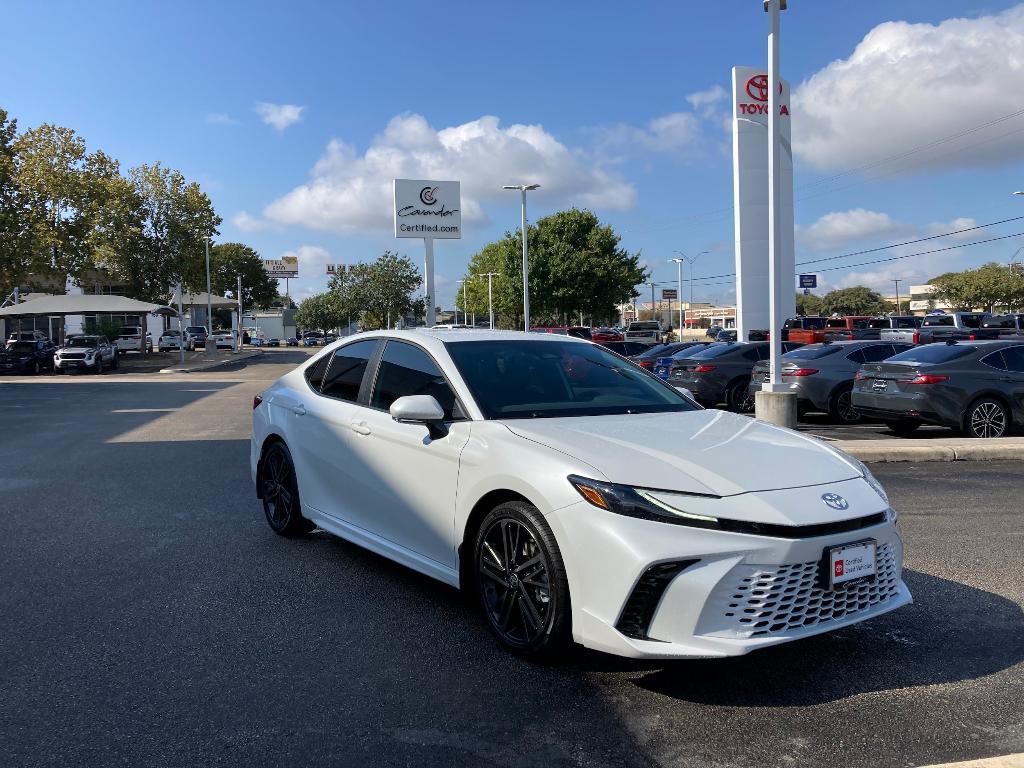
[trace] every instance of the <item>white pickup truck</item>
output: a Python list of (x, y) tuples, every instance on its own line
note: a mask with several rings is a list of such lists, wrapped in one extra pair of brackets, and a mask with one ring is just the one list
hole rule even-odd
[(651, 345), (659, 344), (663, 342), (664, 330), (660, 322), (656, 321), (634, 321), (629, 324), (624, 335), (625, 341)]

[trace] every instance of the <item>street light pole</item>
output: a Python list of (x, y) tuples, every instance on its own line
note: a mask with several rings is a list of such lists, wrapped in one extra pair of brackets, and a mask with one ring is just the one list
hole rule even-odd
[(530, 329), (529, 294), (528, 249), (527, 217), (526, 206), (526, 192), (540, 188), (540, 184), (521, 185), (504, 185), (502, 189), (511, 190), (519, 190), (521, 194), (521, 213), (522, 247), (523, 295), (524, 329), (528, 333)]
[(492, 278), (501, 274), (496, 272), (483, 273), (488, 279), (488, 296), (489, 318), (489, 326), (492, 331), (494, 328), (494, 316), (493, 305), (492, 282)]
[(896, 311), (897, 316), (901, 315), (900, 309), (900, 305), (899, 284), (901, 281), (901, 279), (894, 279), (893, 281), (895, 284)]
[(210, 267), (209, 236), (204, 237), (205, 245), (205, 257), (207, 297), (207, 335), (205, 349), (205, 354), (210, 354), (216, 351), (216, 343), (213, 337), (212, 305)]
[(684, 320), (684, 312), (682, 302), (682, 266), (684, 259), (680, 258), (674, 258), (669, 260), (677, 264), (677, 298), (679, 305), (679, 339), (681, 342), (683, 338)]
[[(680, 255), (681, 259), (686, 261), (690, 268), (689, 275), (689, 295), (688, 308), (691, 313), (691, 322), (692, 320), (693, 288), (694, 265), (696, 261), (701, 255), (705, 255), (710, 252), (706, 250), (702, 251), (691, 257), (684, 252), (677, 249), (674, 252)], [(681, 301), (681, 280), (680, 282), (680, 316), (681, 328), (685, 323)], [(680, 262), (680, 259), (673, 259), (670, 261)]]

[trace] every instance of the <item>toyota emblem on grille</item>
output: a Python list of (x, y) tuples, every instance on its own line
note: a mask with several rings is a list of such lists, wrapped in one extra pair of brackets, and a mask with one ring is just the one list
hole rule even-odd
[(846, 499), (839, 495), (834, 493), (826, 493), (821, 496), (822, 501), (828, 506), (836, 510), (845, 510), (849, 508), (849, 504)]
[(850, 509), (850, 502), (849, 502), (838, 494), (822, 494), (821, 499), (825, 504), (834, 509)]

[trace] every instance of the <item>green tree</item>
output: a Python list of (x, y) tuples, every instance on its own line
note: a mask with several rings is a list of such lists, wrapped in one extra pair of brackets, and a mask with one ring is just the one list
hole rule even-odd
[(1024, 277), (1019, 270), (997, 263), (987, 263), (976, 269), (944, 274), (930, 281), (936, 290), (930, 295), (936, 300), (946, 303), (956, 310), (984, 309), (989, 311), (1021, 307), (1024, 303)]
[(864, 286), (854, 286), (849, 288), (837, 289), (830, 292), (821, 298), (822, 310), (825, 314), (854, 315), (871, 315), (882, 314), (890, 310), (890, 304), (882, 295)]
[(311, 296), (305, 299), (299, 304), (295, 317), (296, 326), (304, 330), (322, 330), (326, 331), (343, 326), (347, 323), (346, 313), (342, 312), (337, 297), (331, 290), (324, 293)]
[(805, 316), (815, 316), (821, 314), (823, 306), (822, 297), (812, 294), (804, 294), (799, 291), (796, 295), (796, 311), (798, 315)]
[(17, 184), (17, 169), (15, 145), (17, 136), (17, 122), (13, 119), (8, 120), (8, 113), (0, 107), (0, 295), (0, 301), (30, 274), (32, 261), (27, 244), (26, 222), (27, 214)]
[[(617, 304), (631, 300), (635, 295), (634, 286), (646, 279), (647, 274), (639, 264), (640, 253), (631, 254), (620, 247), (621, 239), (610, 226), (601, 224), (597, 216), (588, 210), (570, 209), (538, 220), (528, 231), (530, 278), (531, 322), (569, 322), (580, 312), (597, 322), (610, 321), (618, 316)], [(521, 235), (521, 231), (507, 234), (501, 241), (487, 245), (470, 260), (466, 304), (470, 310), (479, 314), (487, 311), (487, 282), (482, 273), (500, 272), (494, 283), (495, 307), (507, 326), (517, 326), (521, 319), (522, 294)], [(464, 310), (461, 290), (456, 298), (456, 306)]]
[(94, 266), (93, 254), (95, 219), (102, 196), (102, 189), (117, 173), (117, 163), (101, 152), (87, 154), (84, 141), (71, 129), (44, 123), (22, 134), (15, 142), (15, 178), (25, 217), (25, 245), (30, 271), (81, 278)]
[(233, 296), (237, 288), (237, 277), (242, 276), (242, 299), (244, 307), (269, 308), (278, 298), (278, 280), (271, 278), (264, 268), (262, 259), (257, 251), (246, 245), (239, 243), (221, 243), (212, 247), (210, 255), (211, 271), (211, 284), (213, 292), (222, 295), (230, 291)]
[(423, 312), (423, 300), (412, 296), (422, 284), (422, 279), (415, 264), (409, 258), (386, 251), (371, 264), (358, 263), (332, 278), (329, 284), (330, 290), (335, 294), (338, 308), (344, 311), (346, 316), (361, 317), (364, 325), (372, 327), (384, 327), (389, 321), (393, 323), (410, 312), (417, 314)]

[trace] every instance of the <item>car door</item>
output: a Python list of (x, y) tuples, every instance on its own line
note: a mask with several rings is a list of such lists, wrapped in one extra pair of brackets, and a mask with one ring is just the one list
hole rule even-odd
[(1004, 390), (1011, 402), (1014, 425), (1019, 428), (1024, 425), (1024, 345), (1015, 345), (1003, 349), (1002, 354), (1006, 369), (1003, 379)]
[[(471, 422), (465, 419), (455, 394), (437, 363), (423, 348), (406, 341), (388, 340), (381, 356), (370, 396), (365, 405), (358, 406), (357, 428), (352, 435), (353, 459), (360, 470), (352, 488), (352, 504), (357, 507), (356, 524), (391, 542), (448, 567), (454, 567), (456, 562), (456, 544), (454, 532), (455, 506), (460, 455), (469, 438)], [(389, 407), (399, 396), (433, 395), (444, 409), (447, 434), (432, 439), (425, 425), (400, 423), (390, 418)]]
[(352, 504), (352, 490), (362, 471), (353, 457), (350, 437), (353, 428), (357, 404), (370, 363), (375, 358), (380, 340), (365, 339), (341, 346), (305, 370), (306, 381), (274, 394), (270, 402), (274, 418), (280, 420), (295, 462), (300, 498), (303, 506), (347, 522), (355, 522), (356, 514)]

